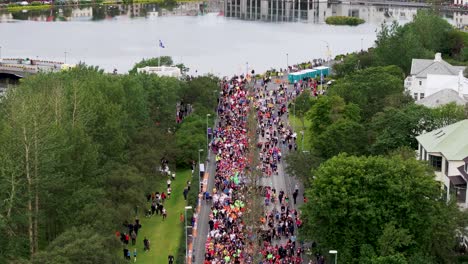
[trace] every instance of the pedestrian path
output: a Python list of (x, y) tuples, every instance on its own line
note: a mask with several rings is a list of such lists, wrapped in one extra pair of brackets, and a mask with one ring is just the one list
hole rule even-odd
[[(171, 185), (172, 189), (172, 197), (164, 202), (164, 206), (167, 211), (167, 217), (164, 221), (161, 215), (154, 215), (148, 219), (143, 212), (140, 212), (140, 220), (142, 227), (138, 235), (136, 247), (138, 252), (137, 257), (137, 263), (150, 264), (168, 263), (168, 254), (177, 257), (178, 250), (184, 231), (184, 224), (180, 222), (180, 214), (183, 214), (186, 203), (182, 194), (187, 181), (191, 179), (191, 170), (185, 170), (176, 172), (176, 179), (172, 181)], [(146, 237), (150, 242), (150, 251), (144, 251), (143, 239)], [(166, 181), (163, 181), (164, 185), (160, 186), (160, 192), (166, 188)], [(130, 242), (129, 248), (133, 255), (134, 247)], [(148, 209), (152, 205), (147, 202)], [(191, 191), (193, 191), (193, 185)]]

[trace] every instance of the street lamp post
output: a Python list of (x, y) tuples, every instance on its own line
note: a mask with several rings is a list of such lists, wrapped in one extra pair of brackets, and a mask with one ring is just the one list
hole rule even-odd
[(304, 130), (301, 131), (302, 137), (302, 146), (301, 148), (303, 151), (304, 147)]
[(363, 38), (361, 38), (361, 53), (363, 50)]
[(199, 176), (198, 174), (199, 180), (199, 194), (201, 191), (201, 185), (200, 176), (201, 178), (200, 173), (201, 173), (200, 168), (200, 153), (204, 151), (204, 149), (199, 149), (198, 152), (198, 158)]
[(333, 255), (335, 255), (335, 264), (337, 264), (337, 252), (338, 254), (337, 250), (330, 250), (329, 253)]
[(209, 142), (208, 127), (208, 119), (211, 115), (212, 114), (207, 114), (206, 117), (206, 140), (207, 156), (209, 153)]
[(1, 50), (2, 52), (2, 46), (0, 46), (0, 62), (2, 62), (2, 55)]
[(287, 64), (287, 68), (289, 71), (289, 64), (288, 53), (286, 53)]
[(188, 241), (187, 226), (188, 228), (187, 223), (187, 210), (192, 210), (192, 206), (186, 206), (184, 210), (185, 222), (184, 221), (185, 227), (185, 237), (186, 253), (186, 262), (184, 263), (188, 263)]
[(64, 55), (65, 55), (64, 58), (64, 62), (66, 65), (67, 55), (68, 51), (67, 53), (65, 50)]

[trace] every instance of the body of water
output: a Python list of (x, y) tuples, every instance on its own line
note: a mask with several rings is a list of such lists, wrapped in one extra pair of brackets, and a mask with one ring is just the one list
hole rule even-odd
[[(374, 44), (380, 24), (396, 20), (400, 23), (408, 23), (417, 12), (417, 8), (367, 6), (319, 3), (299, 6), (273, 5), (269, 8), (259, 5), (248, 8), (221, 2), (217, 5), (209, 6), (199, 3), (192, 3), (171, 9), (166, 9), (153, 5), (139, 5), (62, 8), (39, 12), (3, 13), (0, 25), (0, 44), (3, 57), (24, 57), (64, 61), (68, 63), (77, 63), (81, 61), (91, 65), (97, 65), (109, 72), (115, 68), (120, 72), (128, 71), (134, 63), (146, 58), (162, 55), (172, 56), (175, 62), (183, 62), (191, 69), (190, 73), (213, 73), (219, 75), (229, 75), (235, 73), (242, 73), (253, 68), (258, 72), (274, 67), (279, 68), (297, 62), (309, 61), (315, 58), (332, 58), (336, 55), (366, 49)], [(330, 15), (351, 15), (363, 18), (368, 22), (356, 27), (326, 25), (323, 20)], [(165, 48), (158, 50), (159, 39), (163, 41)]]

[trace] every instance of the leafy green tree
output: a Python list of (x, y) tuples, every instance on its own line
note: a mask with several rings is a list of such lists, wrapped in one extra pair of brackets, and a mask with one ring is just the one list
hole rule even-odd
[(395, 22), (391, 25), (383, 24), (377, 36), (375, 52), (377, 63), (381, 65), (395, 65), (401, 68), (407, 75), (410, 71), (411, 67), (411, 62), (413, 58), (428, 58), (432, 57), (432, 52), (424, 48), (421, 44), (418, 37), (407, 27), (402, 27)]
[(287, 164), (286, 171), (289, 175), (293, 176), (299, 179), (306, 185), (312, 184), (312, 176), (313, 178), (312, 170), (318, 167), (323, 160), (309, 151), (306, 152), (302, 151), (295, 151), (297, 152), (292, 152), (286, 155), (285, 159)]
[(373, 66), (377, 66), (375, 64), (376, 59), (372, 48), (367, 51), (362, 51), (358, 53), (353, 53), (343, 57), (342, 62), (333, 65), (333, 73), (337, 78), (341, 78), (358, 70), (366, 68)]
[(326, 128), (324, 132), (317, 136), (313, 147), (315, 152), (322, 158), (327, 159), (332, 157), (342, 152), (355, 155), (366, 154), (367, 136), (364, 126), (354, 121), (346, 119), (341, 119)]
[(450, 104), (443, 105), (433, 109), (432, 110), (433, 115), (434, 119), (434, 125), (436, 128), (440, 128), (454, 123), (464, 119), (468, 118), (468, 114), (465, 110), (465, 107), (457, 105), (454, 103), (448, 103)]
[(434, 12), (427, 10), (419, 10), (417, 14), (409, 25), (407, 25), (411, 31), (418, 39), (423, 48), (432, 51), (436, 51), (441, 49), (441, 48), (447, 40), (448, 35), (454, 28), (448, 23), (449, 22)]
[(385, 109), (384, 111), (376, 114), (373, 118), (370, 125), (370, 129), (373, 140), (373, 144), (371, 146), (371, 152), (377, 154), (387, 153), (402, 146), (409, 146), (415, 150), (417, 147), (416, 137), (425, 131), (429, 131), (433, 129), (432, 114), (430, 109), (419, 105), (413, 104), (402, 109), (390, 108)]
[(346, 104), (344, 100), (340, 96), (333, 96), (320, 97), (308, 112), (307, 117), (311, 122), (310, 128), (312, 135), (312, 144), (315, 139), (314, 138), (318, 136), (324, 132), (328, 126), (341, 119), (347, 119), (355, 121), (360, 121), (360, 112), (359, 107), (353, 104)]
[(363, 119), (368, 120), (376, 113), (381, 111), (385, 106), (386, 97), (396, 94), (403, 94), (403, 80), (404, 76), (400, 69), (394, 66), (388, 66), (386, 67), (373, 67), (358, 71), (339, 80), (330, 88), (329, 95), (336, 95), (342, 97), (346, 103), (353, 103), (359, 106), (362, 110), (362, 115)]
[(119, 258), (108, 250), (110, 245), (112, 245), (111, 238), (101, 236), (95, 233), (92, 230), (85, 228), (72, 228), (66, 231), (53, 242), (49, 246), (46, 251), (41, 252), (37, 254), (33, 262), (35, 264), (54, 264), (65, 263), (69, 264), (76, 263), (124, 263), (123, 258)]
[(373, 118), (369, 127), (372, 140), (371, 152), (375, 154), (380, 154), (387, 153), (400, 147), (407, 146), (417, 150), (417, 144), (416, 137), (422, 133), (446, 126), (466, 118), (466, 113), (464, 107), (452, 103), (432, 109), (423, 106), (414, 104), (410, 104), (401, 108), (388, 108), (383, 111), (376, 114)]
[(315, 178), (314, 183), (305, 191), (311, 200), (302, 207), (304, 224), (300, 234), (305, 238), (313, 239), (325, 249), (337, 249), (340, 254), (341, 261), (345, 263), (360, 263), (361, 255), (374, 263), (404, 263), (414, 256), (429, 255), (428, 263), (452, 263), (452, 250), (456, 243), (457, 230), (462, 230), (466, 223), (465, 213), (458, 210), (455, 202), (447, 203), (442, 199), (442, 191), (439, 183), (435, 181), (432, 170), (427, 166), (414, 159), (403, 159), (398, 156), (383, 157), (379, 156), (358, 157), (341, 154), (326, 161), (314, 172)]
[[(312, 106), (314, 101), (312, 99), (310, 95), (310, 93), (304, 92), (303, 92), (294, 100), (293, 105), (294, 103), (294, 109), (296, 117), (300, 119), (302, 126), (302, 130), (306, 129), (305, 128), (304, 120), (307, 112), (309, 111)], [(290, 104), (289, 109), (293, 108)]]

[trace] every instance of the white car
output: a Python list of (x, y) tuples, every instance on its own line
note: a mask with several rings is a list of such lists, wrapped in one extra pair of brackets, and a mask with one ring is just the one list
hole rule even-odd
[(26, 1), (24, 1), (20, 2), (21, 7), (22, 6), (26, 6), (30, 4)]

